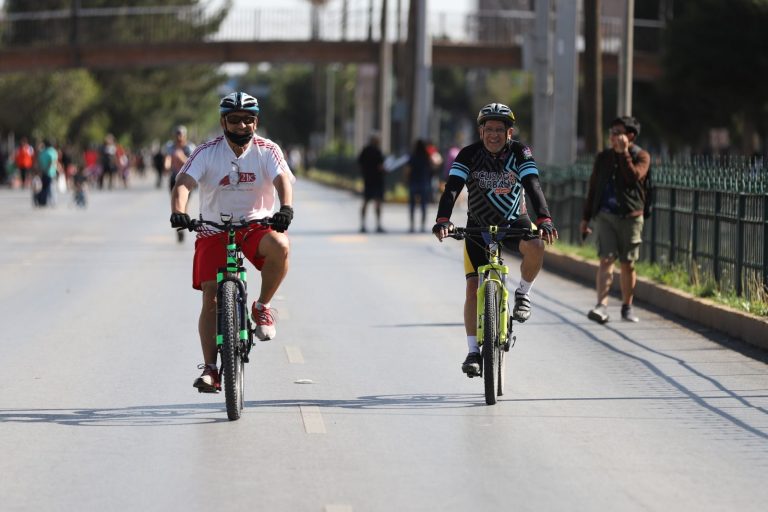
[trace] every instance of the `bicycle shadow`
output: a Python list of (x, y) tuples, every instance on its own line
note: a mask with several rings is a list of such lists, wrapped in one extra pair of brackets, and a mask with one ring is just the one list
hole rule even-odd
[[(43, 423), (70, 426), (128, 427), (160, 427), (228, 423), (222, 394), (220, 402), (135, 406), (112, 408), (0, 409), (0, 423), (21, 423), (30, 424)], [(393, 395), (365, 396), (349, 399), (298, 399), (245, 401), (245, 410), (259, 408), (295, 408), (301, 406), (315, 406), (327, 408), (397, 410), (408, 409), (433, 409), (437, 408), (450, 409), (483, 406), (481, 394), (453, 395), (426, 395)]]

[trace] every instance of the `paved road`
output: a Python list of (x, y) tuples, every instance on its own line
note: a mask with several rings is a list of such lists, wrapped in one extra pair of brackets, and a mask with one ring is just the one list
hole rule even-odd
[(5, 511), (242, 510), (293, 511), (669, 511), (763, 511), (768, 498), (768, 358), (729, 339), (639, 307), (642, 323), (595, 325), (583, 315), (593, 302), (593, 290), (545, 272), (535, 284), (533, 319), (517, 330), (519, 339), (508, 366), (509, 393), (495, 407), (484, 406), (480, 380), (463, 378), (458, 367), (466, 352), (461, 321), (463, 286), (460, 243), (405, 233), (405, 210), (399, 206), (386, 207), (387, 235), (357, 235), (358, 198), (302, 181), (297, 185), (296, 220), (292, 230), (292, 269), (275, 302), (280, 312), (278, 339), (257, 345), (247, 371), (246, 408), (240, 422), (226, 421), (222, 396), (200, 395), (191, 387), (200, 359), (196, 329), (199, 295), (190, 288), (191, 239), (178, 245), (168, 225), (168, 194), (140, 181), (132, 189), (92, 193), (88, 210), (78, 210), (63, 200), (55, 210), (31, 210), (27, 192), (0, 190), (0, 282), (0, 362), (0, 509)]

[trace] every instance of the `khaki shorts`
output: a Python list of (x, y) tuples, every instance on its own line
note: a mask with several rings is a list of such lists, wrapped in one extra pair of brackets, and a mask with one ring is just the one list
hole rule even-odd
[(622, 217), (613, 214), (600, 212), (596, 218), (598, 256), (602, 258), (617, 259), (622, 262), (629, 262), (639, 260), (639, 250), (642, 239), (642, 233), (644, 222), (642, 215), (634, 217)]

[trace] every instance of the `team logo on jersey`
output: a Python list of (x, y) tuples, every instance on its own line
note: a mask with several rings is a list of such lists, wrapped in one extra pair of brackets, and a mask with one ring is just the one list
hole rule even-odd
[(236, 187), (240, 184), (245, 183), (253, 183), (256, 181), (256, 177), (255, 173), (249, 173), (239, 172), (236, 170), (232, 170), (229, 174), (221, 179), (219, 183), (219, 187)]
[(530, 148), (531, 147), (525, 146), (522, 150), (522, 155), (524, 159), (529, 160), (533, 158), (532, 152)]
[(501, 173), (490, 171), (478, 171), (473, 173), (473, 176), (478, 182), (479, 187), (483, 189), (492, 189), (497, 194), (509, 194), (517, 181), (516, 176), (514, 172), (505, 173)]

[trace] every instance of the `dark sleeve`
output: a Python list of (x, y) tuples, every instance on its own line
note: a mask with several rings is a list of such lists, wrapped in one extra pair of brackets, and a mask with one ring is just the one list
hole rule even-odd
[(650, 164), (650, 156), (648, 152), (644, 150), (640, 150), (637, 155), (634, 161), (630, 152), (618, 156), (619, 166), (619, 172), (621, 173), (625, 183), (634, 184), (644, 179), (648, 172)]
[(455, 202), (458, 196), (462, 190), (465, 184), (465, 180), (455, 175), (450, 175), (446, 183), (444, 191), (440, 198), (438, 208), (437, 219), (444, 218), (450, 219)]
[(551, 218), (551, 217), (540, 183), (539, 178), (537, 174), (530, 174), (522, 178), (522, 183), (526, 192), (532, 203), (533, 210), (536, 214), (536, 219), (531, 219), (534, 220), (545, 218)]

